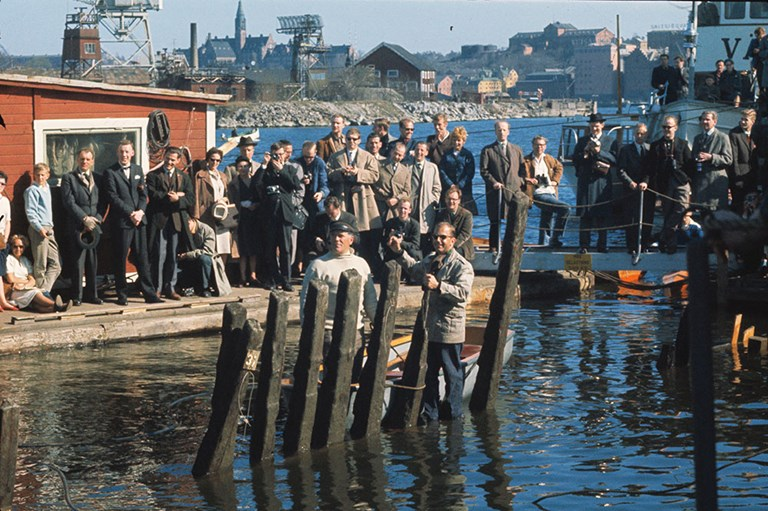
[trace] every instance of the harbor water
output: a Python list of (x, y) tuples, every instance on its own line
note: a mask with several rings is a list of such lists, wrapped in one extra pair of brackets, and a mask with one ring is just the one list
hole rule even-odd
[[(20, 441), (14, 507), (20, 510), (77, 509), (81, 510), (392, 509), (555, 509), (694, 510), (693, 420), (687, 371), (661, 373), (654, 368), (661, 344), (674, 339), (683, 303), (659, 290), (637, 296), (602, 287), (588, 295), (556, 301), (524, 303), (510, 320), (516, 333), (514, 354), (503, 370), (498, 400), (492, 413), (474, 416), (467, 411), (463, 420), (402, 432), (386, 432), (369, 441), (347, 443), (299, 457), (283, 459), (278, 446), (274, 462), (251, 466), (248, 460), (249, 425), (241, 424), (233, 473), (213, 481), (196, 481), (189, 475), (208, 421), (219, 341), (217, 337), (176, 338), (8, 356), (0, 358), (0, 400), (9, 399), (21, 408)], [(768, 393), (768, 370), (763, 359), (748, 359), (736, 367), (727, 349), (714, 352), (719, 509), (759, 509), (768, 507), (768, 425), (765, 398)], [(549, 151), (556, 151), (561, 119), (513, 119), (510, 139), (528, 152), (532, 135), (540, 133), (550, 139)], [(324, 128), (262, 129), (257, 154), (276, 140), (288, 137), (298, 149), (304, 139), (316, 140), (328, 131)], [(492, 121), (463, 123), (469, 132), (468, 148), (479, 158), (480, 147), (494, 140)], [(291, 372), (299, 331), (289, 328), (287, 373)], [(478, 306), (471, 310), (472, 322), (485, 323), (488, 310)], [(484, 217), (483, 184), (477, 174), (474, 188)], [(398, 315), (397, 331), (406, 332), (414, 318)], [(417, 124), (417, 139), (431, 134), (431, 125)], [(727, 335), (718, 329), (713, 337), (722, 343)], [(564, 186), (562, 198), (571, 201)]]

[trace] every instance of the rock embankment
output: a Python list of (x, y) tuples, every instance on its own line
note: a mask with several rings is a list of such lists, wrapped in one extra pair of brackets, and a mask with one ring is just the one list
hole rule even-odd
[(566, 99), (537, 102), (518, 100), (507, 102), (490, 103), (482, 105), (463, 102), (430, 102), (426, 101), (402, 103), (396, 103), (381, 101), (351, 101), (339, 102), (299, 101), (232, 103), (218, 108), (217, 115), (218, 127), (223, 128), (248, 127), (270, 127), (327, 126), (332, 115), (341, 114), (353, 125), (370, 125), (377, 117), (385, 117), (394, 122), (403, 117), (411, 117), (417, 122), (431, 122), (432, 116), (440, 112), (445, 113), (452, 122), (502, 118), (575, 116), (588, 114), (591, 107), (590, 102), (578, 99)]

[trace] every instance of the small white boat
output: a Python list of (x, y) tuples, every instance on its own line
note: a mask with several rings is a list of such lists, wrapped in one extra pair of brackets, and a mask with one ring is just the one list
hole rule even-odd
[(237, 134), (236, 136), (232, 136), (226, 139), (224, 134), (222, 138), (226, 140), (222, 145), (218, 146), (218, 149), (225, 155), (231, 151), (236, 148), (239, 142), (242, 137), (250, 137), (254, 142), (258, 143), (260, 139), (260, 132), (258, 128), (253, 128), (255, 130), (247, 133)]

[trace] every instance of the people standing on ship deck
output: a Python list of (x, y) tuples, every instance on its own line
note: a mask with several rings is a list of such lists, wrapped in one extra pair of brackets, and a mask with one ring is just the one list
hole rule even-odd
[(381, 242), (382, 249), (384, 256), (384, 261), (389, 261), (396, 258), (399, 254), (394, 253), (389, 247), (389, 237), (394, 236), (401, 238), (401, 247), (412, 257), (417, 260), (422, 259), (421, 242), (421, 237), (418, 222), (410, 216), (411, 212), (411, 199), (407, 196), (400, 199), (396, 207), (397, 215), (390, 219), (384, 224), (383, 235)]
[(617, 165), (613, 138), (603, 132), (605, 120), (600, 113), (594, 113), (589, 115), (590, 136), (582, 137), (577, 143), (572, 157), (577, 179), (577, 202), (580, 219), (579, 249), (580, 253), (587, 253), (591, 244), (591, 229), (598, 228), (597, 252), (607, 252), (607, 236), (612, 208), (612, 169)]
[(376, 118), (373, 123), (373, 132), (380, 138), (381, 144), (379, 151), (380, 156), (387, 158), (389, 157), (390, 141), (389, 131), (390, 121), (385, 118)]
[(411, 192), (411, 172), (409, 166), (402, 162), (406, 153), (406, 149), (403, 144), (399, 143), (391, 150), (389, 159), (379, 162), (380, 175), (377, 183), (374, 188), (377, 203), (382, 220), (385, 221), (397, 215), (396, 207), (400, 198), (405, 196), (410, 198)]
[[(647, 126), (643, 123), (638, 123), (634, 129), (634, 141), (624, 145), (620, 149), (617, 162), (618, 176), (623, 185), (624, 192), (626, 196), (624, 203), (624, 218), (626, 241), (626, 246), (629, 253), (637, 253), (650, 247), (654, 213), (655, 195), (645, 190), (652, 184), (648, 164), (650, 145), (646, 142)], [(642, 217), (640, 217), (640, 205), (641, 195), (643, 208)], [(638, 246), (638, 229), (641, 236), (640, 246)]]
[(345, 137), (342, 130), (345, 126), (345, 119), (341, 114), (332, 115), (331, 122), (331, 130), (329, 134), (317, 141), (317, 155), (327, 164), (333, 154), (343, 149), (345, 142)]
[(758, 188), (757, 169), (757, 156), (754, 128), (758, 113), (752, 109), (744, 109), (738, 126), (730, 130), (729, 135), (733, 153), (733, 161), (731, 166), (727, 168), (729, 185), (731, 196), (731, 210), (740, 215), (743, 213), (745, 199), (747, 194), (757, 192)]
[(496, 252), (500, 235), (500, 221), (506, 217), (509, 203), (514, 199), (521, 200), (527, 200), (522, 191), (524, 174), (524, 162), (521, 148), (507, 141), (509, 134), (509, 123), (505, 121), (496, 121), (495, 126), (496, 141), (486, 146), (481, 150), (480, 165), (480, 173), (485, 183), (487, 213), (490, 220), (489, 243), (491, 252)]
[(471, 262), (475, 257), (474, 247), (472, 234), (473, 220), (473, 216), (470, 211), (461, 206), (462, 198), (462, 191), (457, 185), (453, 185), (446, 191), (444, 203), (446, 207), (439, 212), (436, 220), (436, 224), (444, 222), (450, 223), (454, 227), (456, 236), (456, 242), (454, 248), (466, 259)]
[(405, 117), (399, 121), (399, 131), (400, 133), (399, 138), (389, 143), (388, 152), (391, 152), (397, 143), (401, 143), (406, 147), (406, 152), (403, 161), (404, 163), (409, 164), (413, 162), (415, 150), (415, 146), (417, 141), (413, 138), (415, 127), (414, 121), (410, 118)]
[(668, 54), (660, 54), (660, 65), (655, 67), (652, 72), (651, 83), (652, 87), (657, 90), (657, 94), (660, 98), (659, 103), (664, 104), (670, 103), (678, 99), (678, 76), (674, 68), (669, 66), (669, 58)]
[(675, 64), (674, 70), (676, 74), (677, 89), (675, 94), (678, 100), (688, 98), (689, 90), (689, 76), (688, 69), (685, 65), (685, 59), (679, 55), (674, 58)]
[[(399, 255), (397, 261), (409, 274), (412, 279), (421, 282), (425, 295), (423, 299), (422, 317), (427, 345), (427, 367), (422, 405), (422, 420), (427, 423), (440, 419), (449, 420), (461, 418), (464, 381), (464, 370), (461, 363), (461, 354), (465, 338), (466, 308), (471, 291), (474, 277), (472, 265), (455, 250), (456, 232), (451, 224), (444, 222), (436, 225), (433, 235), (434, 252), (418, 262), (402, 249), (400, 237), (390, 236), (390, 248)], [(442, 369), (445, 383), (445, 396), (442, 408), (440, 404), (438, 375)]]
[(694, 138), (692, 149), (692, 153), (696, 161), (693, 182), (693, 202), (704, 205), (712, 209), (728, 208), (728, 181), (727, 168), (733, 163), (733, 154), (730, 141), (727, 135), (719, 131), (716, 127), (718, 117), (716, 111), (704, 111), (700, 117), (700, 124), (703, 131)]
[(61, 264), (59, 258), (59, 248), (54, 233), (54, 227), (51, 192), (48, 182), (50, 175), (50, 169), (47, 163), (41, 162), (34, 165), (32, 183), (24, 192), (24, 201), (25, 211), (29, 224), (28, 232), (34, 261), (33, 274), (38, 287), (46, 292), (50, 292), (61, 271)]
[(452, 147), (450, 137), (450, 133), (448, 129), (448, 117), (443, 113), (439, 113), (433, 116), (432, 121), (435, 130), (434, 134), (428, 136), (426, 141), (428, 145), (428, 160), (439, 166), (442, 158)]
[(555, 158), (545, 153), (548, 139), (538, 134), (532, 141), (532, 152), (524, 158), (525, 172), (526, 193), (531, 203), (529, 207), (535, 204), (541, 211), (538, 241), (540, 245), (546, 244), (553, 248), (558, 248), (562, 246), (560, 239), (563, 234), (570, 211), (568, 204), (559, 199), (559, 185), (563, 172), (563, 165)]
[(689, 204), (691, 189), (690, 184), (694, 169), (692, 154), (686, 141), (675, 136), (678, 126), (677, 116), (669, 115), (662, 120), (663, 136), (650, 145), (648, 163), (650, 176), (655, 176), (656, 187), (660, 193), (665, 195), (661, 197), (663, 217), (663, 224), (659, 242), (660, 250), (670, 253), (675, 253), (677, 249), (676, 232), (679, 228), (683, 216)]
[(125, 268), (130, 250), (133, 262), (138, 272), (138, 285), (146, 303), (158, 303), (164, 301), (157, 296), (152, 281), (148, 255), (147, 224), (146, 212), (147, 206), (147, 193), (143, 169), (132, 161), (135, 153), (132, 141), (124, 140), (117, 145), (117, 162), (103, 172), (104, 196), (110, 207), (108, 222), (111, 229), (113, 254), (115, 266), (114, 271), (118, 305), (127, 305), (127, 285)]
[(444, 197), (449, 188), (454, 185), (458, 186), (462, 192), (462, 207), (467, 209), (474, 215), (478, 214), (477, 206), (473, 194), (473, 185), (472, 181), (476, 172), (476, 162), (472, 153), (465, 146), (468, 135), (465, 127), (459, 126), (452, 131), (450, 137), (451, 148), (443, 155), (438, 166), (440, 174), (441, 185)]
[(434, 227), (437, 211), (440, 207), (441, 187), (438, 168), (435, 164), (426, 160), (428, 149), (427, 143), (422, 141), (416, 144), (413, 164), (409, 165), (411, 178), (411, 202), (412, 208), (411, 215), (418, 223), (422, 237), (421, 242), (422, 253), (428, 253), (432, 247), (428, 235)]
[[(96, 248), (100, 239), (104, 207), (104, 202), (100, 202), (99, 197), (100, 178), (95, 175), (93, 167), (95, 159), (93, 148), (82, 148), (78, 153), (78, 168), (63, 176), (61, 182), (61, 192), (63, 207), (67, 221), (66, 228), (70, 237), (68, 260), (70, 269), (72, 299), (75, 306), (79, 306), (83, 300), (88, 303), (99, 305), (103, 303), (97, 292), (97, 259)], [(82, 284), (83, 275), (85, 275), (85, 290)]]
[(727, 59), (725, 62), (725, 69), (720, 76), (718, 83), (720, 90), (720, 98), (721, 102), (728, 103), (736, 107), (740, 106), (742, 90), (742, 82), (740, 73), (735, 69), (733, 60)]

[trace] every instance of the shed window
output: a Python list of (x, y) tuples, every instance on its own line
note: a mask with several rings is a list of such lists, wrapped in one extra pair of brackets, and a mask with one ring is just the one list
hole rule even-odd
[(90, 54), (92, 55), (96, 53), (96, 44), (94, 43), (84, 43), (84, 53), (86, 54)]
[(398, 78), (399, 76), (399, 70), (395, 69), (390, 69), (388, 70), (387, 71), (387, 78)]

